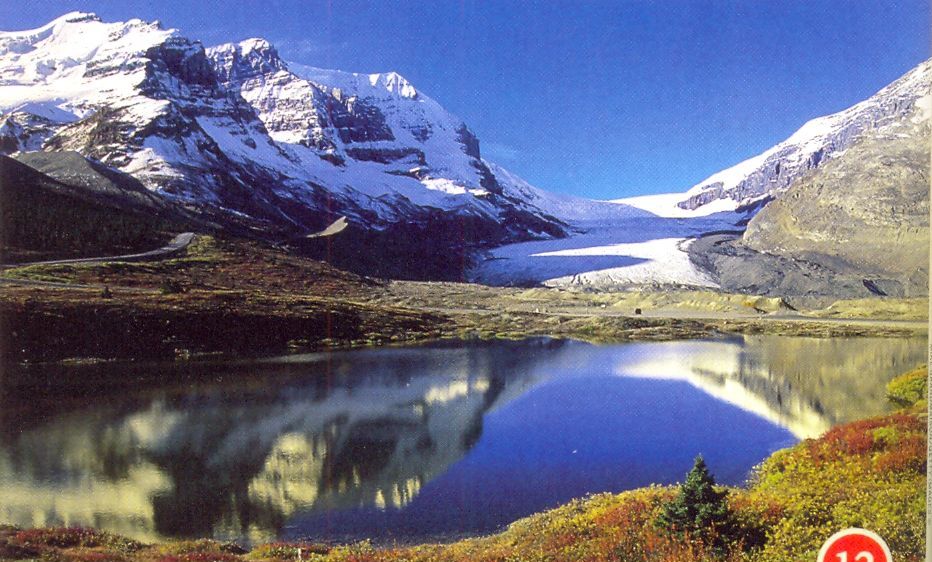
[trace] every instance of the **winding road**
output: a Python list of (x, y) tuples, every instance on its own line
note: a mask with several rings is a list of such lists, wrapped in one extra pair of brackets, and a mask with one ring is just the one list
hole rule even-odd
[(82, 263), (96, 263), (114, 261), (132, 262), (133, 261), (144, 261), (156, 258), (161, 258), (170, 256), (183, 250), (193, 241), (196, 233), (190, 232), (186, 232), (177, 235), (167, 244), (157, 249), (140, 253), (97, 257), (51, 260), (13, 264), (5, 264), (1, 267), (19, 267), (37, 265), (52, 265)]
[[(0, 264), (0, 269), (39, 265), (54, 265), (84, 263), (97, 263), (117, 261), (127, 262), (142, 261), (170, 257), (187, 248), (197, 235), (192, 232), (187, 232), (176, 235), (168, 244), (147, 252), (109, 256), (39, 261), (14, 264)], [(0, 278), (0, 284), (25, 285), (34, 285), (61, 288), (99, 288), (103, 286), (60, 282), (54, 282), (12, 278)], [(133, 288), (134, 292), (141, 289)], [(143, 289), (142, 292), (150, 292)]]

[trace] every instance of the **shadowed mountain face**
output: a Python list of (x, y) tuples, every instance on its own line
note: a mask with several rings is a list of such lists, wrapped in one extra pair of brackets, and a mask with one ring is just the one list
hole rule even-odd
[(929, 97), (896, 122), (864, 133), (859, 141), (815, 171), (795, 181), (787, 192), (764, 207), (749, 223), (743, 236), (716, 236), (698, 240), (690, 249), (692, 260), (713, 273), (724, 289), (775, 295), (825, 295), (851, 297), (876, 295), (919, 296), (927, 294), (929, 265), (929, 174), (930, 108)]
[(182, 229), (205, 228), (205, 223), (193, 219), (180, 209), (147, 190), (135, 179), (88, 160), (76, 153), (23, 153), (14, 159), (0, 155), (0, 263), (10, 263), (55, 257), (77, 257), (129, 252), (159, 247)]

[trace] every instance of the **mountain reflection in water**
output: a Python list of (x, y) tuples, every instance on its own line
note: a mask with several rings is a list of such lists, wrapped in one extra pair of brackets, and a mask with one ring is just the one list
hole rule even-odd
[[(53, 369), (47, 377), (133, 378), (146, 371), (175, 382), (91, 397), (57, 410), (53, 399), (29, 409), (26, 391), (4, 392), (0, 407), (19, 416), (5, 415), (0, 440), (0, 521), (24, 526), (88, 525), (151, 541), (167, 537), (202, 536), (258, 542), (301, 533), (340, 535), (342, 528), (365, 524), (391, 526), (397, 537), (423, 520), (400, 521), (406, 513), (433, 509), (449, 500), (452, 488), (465, 515), (447, 517), (436, 529), (466, 533), (489, 530), (511, 518), (567, 500), (566, 494), (604, 491), (676, 479), (693, 451), (650, 451), (671, 462), (642, 463), (625, 451), (637, 451), (640, 443), (663, 448), (664, 432), (699, 431), (669, 422), (660, 404), (698, 405), (728, 419), (760, 419), (762, 441), (744, 446), (747, 436), (718, 436), (722, 428), (683, 436), (701, 449), (746, 449), (732, 455), (718, 453), (720, 467), (736, 480), (774, 448), (793, 440), (783, 427), (799, 438), (818, 434), (832, 424), (885, 410), (883, 386), (888, 379), (924, 360), (923, 339), (818, 339), (759, 336), (725, 340), (596, 346), (542, 340), (317, 354), (235, 364), (102, 365)], [(475, 473), (502, 471), (525, 485), (540, 464), (552, 465), (548, 482), (566, 482), (566, 490), (525, 490), (526, 503), (469, 521), (468, 510)], [(547, 451), (565, 421), (568, 442), (579, 442), (581, 451)], [(684, 381), (702, 392), (692, 393), (645, 379)], [(612, 475), (612, 465), (627, 466), (627, 474)], [(32, 369), (29, 377), (41, 380), (44, 371)], [(634, 430), (638, 417), (651, 428)], [(500, 489), (483, 492), (502, 497), (507, 483)], [(595, 456), (582, 450), (605, 447)]]

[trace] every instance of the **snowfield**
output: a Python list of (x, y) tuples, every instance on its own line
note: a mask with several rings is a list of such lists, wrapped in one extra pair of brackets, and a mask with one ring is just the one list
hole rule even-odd
[(721, 230), (735, 230), (736, 215), (728, 214), (713, 218), (701, 217), (682, 219), (653, 216), (620, 218), (610, 221), (592, 221), (576, 223), (576, 233), (567, 238), (519, 243), (493, 249), (470, 273), (471, 280), (486, 284), (503, 286), (522, 285), (617, 287), (645, 284), (679, 285), (703, 287), (716, 287), (714, 280), (693, 265), (686, 251), (692, 239), (706, 232)]
[(664, 238), (638, 243), (624, 243), (578, 249), (561, 250), (536, 254), (530, 257), (593, 256), (623, 256), (635, 260), (632, 264), (601, 270), (591, 271), (545, 280), (544, 284), (548, 286), (587, 285), (591, 286), (649, 284), (686, 285), (712, 287), (717, 286), (713, 280), (691, 264), (686, 250), (692, 239), (682, 238)]
[(684, 193), (665, 193), (624, 198), (610, 201), (611, 203), (622, 204), (647, 211), (660, 217), (673, 218), (684, 218), (703, 217), (715, 214), (734, 212), (740, 203), (731, 198), (718, 199), (692, 210), (679, 207), (678, 205), (684, 198)]

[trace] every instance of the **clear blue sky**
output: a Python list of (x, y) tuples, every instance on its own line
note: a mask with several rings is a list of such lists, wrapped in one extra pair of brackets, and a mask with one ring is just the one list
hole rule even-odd
[(840, 110), (868, 96), (930, 56), (930, 3), (926, 0), (748, 0), (741, 2), (660, 1), (374, 1), (368, 2), (269, 0), (248, 3), (229, 0), (168, 1), (164, 0), (74, 1), (0, 2), (0, 30), (33, 28), (69, 10), (95, 11), (107, 22), (137, 17), (159, 20), (208, 45), (258, 36), (272, 40), (287, 59), (316, 66), (367, 72), (395, 70), (467, 122), (480, 138), (483, 154), (545, 189), (599, 198), (682, 190), (717, 171), (776, 144), (812, 117)]

